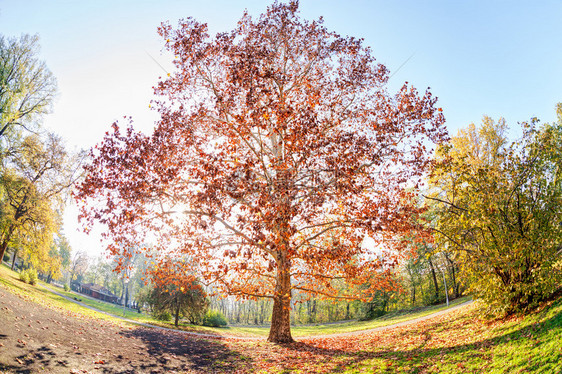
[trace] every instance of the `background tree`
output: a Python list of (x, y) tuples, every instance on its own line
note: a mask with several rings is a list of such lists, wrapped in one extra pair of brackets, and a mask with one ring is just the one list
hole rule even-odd
[(78, 168), (80, 164), (80, 156), (71, 155), (66, 151), (62, 139), (54, 134), (47, 134), (44, 140), (37, 133), (26, 137), (13, 147), (14, 157), (2, 160), (0, 179), (3, 191), (2, 198), (0, 202), (1, 209), (0, 222), (0, 258), (2, 258), (8, 245), (17, 240), (21, 245), (25, 244), (31, 255), (49, 251), (55, 233), (59, 230), (61, 215), (64, 205), (64, 199), (70, 188), (78, 176)]
[(433, 177), (434, 184), (438, 189), (431, 198), (437, 205), (437, 243), (444, 248), (454, 252), (471, 280), (473, 291), (487, 302), (494, 313), (510, 313), (528, 310), (535, 307), (559, 288), (562, 277), (560, 263), (562, 224), (562, 178), (560, 167), (562, 160), (562, 112), (559, 105), (559, 123), (539, 126), (536, 119), (523, 124), (523, 137), (519, 140), (508, 144), (505, 134), (506, 126), (503, 120), (496, 122), (486, 117), (480, 127), (470, 126), (451, 139), (450, 145), (440, 150), (441, 160), (445, 161), (436, 168)]
[(0, 146), (4, 137), (8, 135), (15, 127), (21, 127), (30, 130), (36, 128), (36, 121), (49, 111), (57, 90), (56, 80), (43, 61), (37, 58), (39, 50), (39, 36), (23, 35), (19, 38), (6, 38), (0, 34)]
[(70, 276), (70, 281), (71, 285), (74, 280), (81, 282), (88, 269), (90, 260), (86, 252), (82, 251), (77, 251), (73, 255), (69, 270)]
[(102, 257), (98, 257), (91, 260), (87, 271), (84, 277), (84, 281), (88, 283), (101, 284), (104, 279), (110, 277), (112, 272), (108, 268), (108, 264), (104, 261)]
[(153, 287), (152, 291), (149, 296), (148, 300), (154, 315), (158, 316), (164, 313), (170, 313), (174, 318), (174, 323), (177, 327), (181, 316), (187, 318), (192, 323), (197, 324), (201, 323), (207, 309), (208, 305), (206, 294), (194, 275), (192, 275), (190, 266), (184, 262), (167, 260), (149, 271)]
[(310, 22), (298, 18), (298, 3), (284, 4), (275, 3), (255, 21), (246, 13), (233, 31), (209, 38), (206, 26), (191, 19), (182, 20), (176, 30), (166, 23), (158, 30), (175, 57), (176, 72), (158, 84), (154, 92), (161, 98), (153, 104), (162, 116), (150, 137), (130, 129), (123, 134), (117, 126), (92, 153), (93, 162), (86, 167), (87, 177), (77, 193), (85, 217), (91, 225), (95, 219), (108, 226), (112, 253), (126, 252), (136, 244), (145, 242), (148, 231), (158, 236), (157, 250), (187, 256), (201, 272), (202, 280), (241, 298), (271, 298), (273, 303), (269, 341), (292, 342), (290, 330), (291, 295), (294, 290), (330, 298), (348, 299), (361, 298), (362, 294), (342, 293), (335, 285), (344, 280), (354, 286), (368, 282), (372, 289), (390, 287), (393, 279), (373, 255), (373, 249), (360, 245), (367, 234), (382, 245), (395, 247), (393, 263), (405, 245), (400, 237), (418, 230), (415, 218), (422, 210), (415, 204), (415, 187), (431, 161), (427, 145), (445, 138), (444, 119), (429, 91), (422, 96), (406, 84), (393, 96), (384, 89), (389, 76), (386, 67), (377, 63), (360, 40), (328, 31), (320, 21)]
[(43, 275), (44, 280), (49, 284), (54, 279), (56, 280), (62, 278), (62, 271), (70, 265), (70, 245), (62, 232), (59, 233), (51, 245), (49, 252), (43, 252), (48, 256), (44, 256), (38, 261), (37, 268)]

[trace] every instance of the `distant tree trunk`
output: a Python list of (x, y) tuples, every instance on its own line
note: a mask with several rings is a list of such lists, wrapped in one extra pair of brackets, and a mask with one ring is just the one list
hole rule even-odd
[(350, 304), (351, 303), (347, 302), (346, 310), (346, 314), (345, 319), (348, 320), (351, 318), (350, 315)]
[(290, 275), (290, 263), (286, 256), (287, 255), (280, 250), (277, 271), (277, 282), (275, 292), (273, 298), (274, 300), (271, 324), (268, 341), (278, 343), (288, 343), (293, 342), (290, 329), (291, 290)]
[(260, 300), (260, 325), (263, 325), (265, 317), (265, 305), (266, 301), (264, 300)]
[(9, 242), (14, 231), (14, 227), (12, 224), (6, 233), (2, 236), (3, 241), (0, 244), (0, 264), (1, 264)]
[(435, 292), (435, 300), (436, 302), (439, 298), (439, 292), (438, 281), (437, 281), (435, 269), (432, 260), (431, 262), (431, 257), (428, 257), (428, 263), (429, 263), (433, 281)]
[(125, 279), (123, 277), (121, 280), (122, 284), (122, 287), (120, 301), (122, 305), (125, 305), (126, 287)]
[(412, 289), (411, 294), (411, 302), (412, 306), (414, 306), (416, 301), (416, 288), (414, 276), (411, 268), (410, 265), (407, 265), (406, 267), (411, 280)]
[(0, 264), (3, 260), (3, 258), (7, 248), (8, 243), (6, 239), (5, 241), (4, 240), (0, 245)]
[(316, 322), (317, 304), (317, 302), (315, 298), (312, 303), (311, 320), (311, 322)]
[(455, 264), (452, 260), (448, 255), (449, 254), (445, 253), (445, 257), (450, 266), (450, 272), (452, 283), (453, 293), (453, 297), (456, 298), (458, 297), (458, 288), (456, 280)]
[(236, 315), (235, 319), (237, 324), (241, 322), (241, 305), (240, 307), (239, 303), (235, 303), (234, 306)]
[(14, 270), (15, 265), (17, 257), (18, 251), (18, 249), (14, 249), (14, 251), (12, 259), (11, 270)]
[(179, 294), (176, 294), (175, 307), (175, 319), (174, 323), (177, 328), (179, 322), (180, 306)]
[(128, 306), (129, 302), (129, 291), (128, 284), (125, 290), (125, 306)]

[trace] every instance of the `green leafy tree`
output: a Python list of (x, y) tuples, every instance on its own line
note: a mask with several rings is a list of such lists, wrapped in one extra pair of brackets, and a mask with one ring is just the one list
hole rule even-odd
[(32, 129), (36, 127), (38, 119), (49, 111), (57, 91), (56, 80), (43, 61), (39, 60), (37, 56), (39, 49), (39, 36), (23, 35), (19, 38), (7, 38), (0, 35), (0, 141), (17, 127)]
[(486, 116), (480, 127), (470, 126), (451, 139), (450, 145), (439, 150), (440, 163), (434, 171), (432, 181), (435, 189), (430, 198), (438, 215), (436, 226), (436, 242), (443, 248), (455, 252), (458, 260), (471, 280), (472, 290), (486, 301), (494, 313), (511, 313), (530, 310), (554, 293), (562, 280), (561, 262), (562, 234), (562, 158), (562, 107), (558, 105), (559, 123), (538, 126), (536, 118), (523, 125), (523, 135), (520, 140), (509, 143), (505, 135), (507, 127), (504, 120), (496, 122)]

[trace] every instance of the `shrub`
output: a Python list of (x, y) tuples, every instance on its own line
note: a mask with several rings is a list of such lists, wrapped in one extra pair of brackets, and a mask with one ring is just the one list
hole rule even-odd
[(28, 283), (32, 285), (36, 285), (38, 278), (38, 277), (36, 269), (32, 268), (31, 268), (27, 270), (29, 279)]
[(204, 326), (215, 327), (227, 326), (227, 321), (224, 315), (219, 311), (213, 310), (208, 310), (203, 319), (203, 324)]
[(70, 289), (71, 288), (67, 285), (69, 284), (64, 284), (64, 291), (68, 292)]
[(20, 280), (25, 283), (29, 283), (29, 276), (27, 270), (24, 270), (20, 272), (19, 277)]
[(24, 282), (29, 284), (34, 285), (37, 283), (38, 278), (37, 271), (32, 268), (28, 268), (30, 269), (23, 270), (19, 275), (19, 279)]
[(171, 321), (172, 317), (172, 316), (170, 312), (166, 310), (162, 310), (158, 311), (154, 311), (152, 314), (155, 319), (161, 321)]

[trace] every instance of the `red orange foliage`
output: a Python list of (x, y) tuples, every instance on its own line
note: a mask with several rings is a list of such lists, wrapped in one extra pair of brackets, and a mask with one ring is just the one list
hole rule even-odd
[[(270, 341), (291, 342), (289, 315), (292, 289), (328, 297), (361, 298), (364, 294), (342, 293), (333, 282), (338, 278), (352, 285), (368, 285), (373, 289), (391, 286), (387, 269), (371, 248), (360, 245), (367, 234), (382, 245), (391, 245), (395, 257), (405, 245), (403, 237), (419, 230), (415, 222), (420, 210), (415, 202), (415, 189), (431, 161), (427, 145), (445, 140), (444, 118), (429, 91), (422, 95), (406, 83), (394, 96), (385, 91), (389, 71), (375, 60), (361, 40), (329, 32), (320, 21), (309, 22), (298, 18), (298, 3), (274, 4), (255, 21), (246, 13), (233, 31), (209, 38), (206, 25), (189, 18), (180, 22), (177, 29), (166, 23), (158, 30), (166, 42), (166, 48), (174, 54), (177, 71), (154, 87), (159, 99), (153, 102), (161, 117), (152, 135), (135, 132), (130, 125), (123, 133), (117, 123), (92, 153), (93, 161), (86, 168), (87, 175), (76, 196), (82, 203), (82, 215), (90, 225), (97, 220), (108, 227), (108, 237), (117, 243), (112, 251), (123, 252), (155, 235), (159, 250), (188, 256), (206, 282), (214, 284), (226, 292), (246, 298), (267, 297), (274, 301)], [(395, 263), (396, 258), (387, 258), (387, 264)]]

